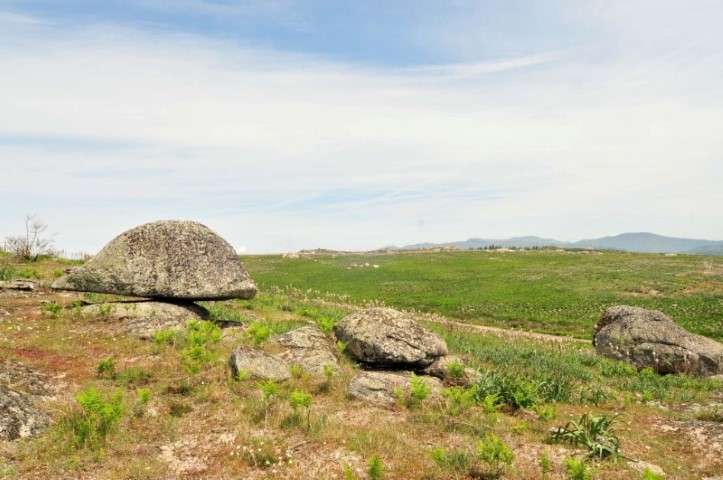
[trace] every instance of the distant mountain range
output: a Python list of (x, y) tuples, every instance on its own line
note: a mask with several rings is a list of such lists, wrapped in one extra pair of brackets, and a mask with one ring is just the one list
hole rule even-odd
[(506, 248), (521, 248), (544, 247), (575, 248), (604, 249), (649, 253), (680, 253), (710, 255), (723, 255), (723, 241), (717, 241), (670, 237), (644, 232), (638, 233), (625, 233), (612, 236), (568, 242), (534, 236), (515, 237), (504, 239), (493, 239), (473, 238), (463, 241), (443, 243), (422, 243), (404, 246), (399, 249), (406, 250), (452, 247), (464, 250), (488, 248), (494, 246)]

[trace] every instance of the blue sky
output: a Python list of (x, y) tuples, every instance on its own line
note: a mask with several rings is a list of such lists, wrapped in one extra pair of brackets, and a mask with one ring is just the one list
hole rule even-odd
[(261, 252), (320, 247), (359, 249), (395, 244), (532, 234), (569, 240), (628, 231), (650, 231), (679, 236), (723, 238), (723, 135), (723, 58), (723, 4), (702, 0), (687, 5), (676, 1), (291, 1), (0, 1), (0, 203), (0, 237), (19, 231), (26, 212), (46, 219), (60, 249), (95, 251), (118, 232), (142, 222), (163, 218), (196, 218), (220, 232), (242, 251)]

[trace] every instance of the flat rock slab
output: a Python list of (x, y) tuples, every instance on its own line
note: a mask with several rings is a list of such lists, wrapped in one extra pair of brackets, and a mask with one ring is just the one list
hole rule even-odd
[(203, 320), (209, 318), (209, 312), (201, 306), (191, 303), (182, 304), (152, 301), (132, 301), (130, 302), (116, 302), (88, 305), (81, 308), (81, 314), (85, 316), (94, 316), (120, 322), (124, 331), (132, 336), (143, 339), (150, 339), (159, 331), (169, 329), (182, 329), (189, 320)]
[(197, 222), (183, 221), (160, 221), (141, 225), (119, 235), (83, 266), (73, 269), (66, 275), (56, 280), (51, 286), (56, 289), (106, 293), (137, 297), (188, 300), (216, 300), (236, 298), (252, 298), (256, 292), (256, 286), (240, 262), (239, 258), (231, 245), (207, 227)]
[(662, 374), (675, 373), (683, 373), (707, 376), (723, 374), (723, 344), (702, 336), (690, 333), (674, 323), (670, 318), (660, 311), (621, 305), (608, 308), (603, 314), (595, 329), (593, 343), (598, 353), (609, 358), (627, 361), (639, 368), (649, 367)]
[(250, 378), (279, 381), (284, 381), (291, 378), (290, 365), (284, 360), (275, 355), (260, 350), (245, 346), (239, 346), (233, 352), (229, 360), (229, 365), (234, 377), (243, 379)]
[(290, 379), (292, 366), (299, 366), (307, 373), (317, 376), (324, 376), (326, 368), (330, 368), (334, 371), (339, 371), (339, 365), (330, 341), (323, 332), (314, 326), (305, 326), (273, 337), (269, 340), (268, 347), (276, 352), (272, 353), (246, 346), (241, 346), (235, 349), (230, 358), (229, 364), (234, 376), (282, 381)]
[(388, 308), (369, 308), (351, 314), (339, 321), (333, 329), (338, 339), (346, 343), (346, 350), (352, 357), (361, 362), (383, 366), (393, 366), (400, 368), (416, 369), (430, 365), (438, 358), (447, 354), (447, 346), (443, 339), (422, 327), (411, 315)]
[[(348, 386), (347, 391), (348, 395), (352, 398), (364, 401), (373, 404), (383, 406), (393, 406), (397, 401), (399, 393), (408, 393), (412, 376), (412, 372), (404, 371), (400, 372), (378, 371), (362, 371), (353, 377)], [(420, 376), (431, 390), (432, 396), (438, 396), (442, 389), (442, 384), (440, 380), (436, 378), (428, 376)]]
[(325, 368), (330, 368), (334, 371), (338, 371), (339, 367), (334, 348), (325, 334), (315, 326), (305, 326), (274, 337), (270, 340), (283, 350), (277, 356), (290, 364), (300, 365), (305, 371), (322, 376), (325, 372)]

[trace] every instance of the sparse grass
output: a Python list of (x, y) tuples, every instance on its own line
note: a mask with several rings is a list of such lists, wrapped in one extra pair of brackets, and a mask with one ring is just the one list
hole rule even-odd
[[(83, 409), (61, 395), (51, 406), (57, 425), (47, 434), (18, 443), (8, 458), (0, 449), (0, 464), (18, 478), (68, 478), (151, 479), (169, 475), (169, 465), (158, 453), (167, 450), (180, 460), (199, 458), (207, 466), (196, 473), (172, 473), (179, 478), (369, 478), (370, 459), (378, 455), (386, 480), (421, 478), (439, 480), (484, 478), (495, 470), (480, 457), (477, 443), (491, 433), (514, 450), (513, 467), (504, 467), (504, 479), (563, 478), (568, 475), (561, 459), (574, 453), (570, 447), (545, 444), (551, 424), (564, 424), (588, 411), (594, 416), (617, 414), (620, 419), (617, 434), (624, 454), (659, 465), (682, 480), (699, 480), (723, 465), (715, 456), (704, 467), (683, 431), (670, 432), (651, 426), (661, 422), (690, 420), (705, 410), (682, 410), (679, 402), (692, 400), (703, 405), (717, 398), (723, 383), (682, 376), (661, 376), (597, 357), (589, 346), (507, 338), (430, 325), (447, 340), (450, 352), (461, 357), (464, 364), (498, 378), (491, 383), (496, 392), (481, 394), (477, 386), (447, 388), (440, 399), (428, 397), (413, 408), (378, 409), (346, 398), (346, 387), (355, 369), (343, 354), (340, 371), (319, 379), (302, 373), (283, 383), (261, 388), (256, 381), (231, 381), (225, 361), (239, 339), (227, 337), (217, 343), (212, 328), (200, 334), (200, 343), (214, 355), (194, 373), (187, 371), (183, 352), (188, 345), (188, 329), (161, 334), (158, 345), (121, 335), (97, 319), (66, 315), (51, 318), (38, 311), (39, 298), (66, 306), (75, 299), (42, 293), (36, 298), (13, 298), (2, 306), (12, 313), (0, 323), (0, 359), (15, 358), (49, 372), (65, 374), (64, 382), (96, 389), (107, 402), (117, 392), (123, 392), (123, 414), (98, 447), (73, 447), (70, 434), (57, 436), (65, 414)], [(320, 302), (316, 293), (263, 291), (251, 301), (209, 302), (205, 305), (221, 305), (227, 320), (233, 316), (246, 326), (256, 321), (267, 325), (272, 335), (325, 318), (338, 319), (349, 309), (339, 304)], [(640, 478), (624, 461), (585, 463), (600, 480)], [(312, 395), (308, 416), (303, 402), (293, 407), (294, 391)], [(511, 405), (520, 404), (534, 391), (533, 407), (515, 409)], [(297, 409), (296, 423), (284, 422)], [(44, 260), (36, 266), (44, 276)], [(111, 300), (97, 294), (98, 303)], [(658, 401), (670, 407), (661, 411)], [(435, 457), (433, 447), (443, 449)]]

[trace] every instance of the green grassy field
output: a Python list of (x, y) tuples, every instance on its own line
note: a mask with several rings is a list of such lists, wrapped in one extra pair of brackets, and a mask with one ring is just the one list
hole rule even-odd
[(723, 258), (682, 255), (673, 256), (614, 252), (578, 252), (528, 251), (524, 252), (461, 252), (389, 254), (321, 255), (286, 258), (279, 256), (244, 256), (242, 260), (261, 288), (292, 287), (311, 291), (312, 296), (328, 293), (347, 296), (350, 302), (382, 301), (390, 306), (438, 313), (468, 322), (588, 338), (603, 309), (611, 305), (624, 303), (662, 310), (687, 329), (723, 341)]

